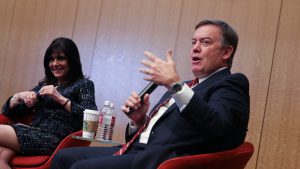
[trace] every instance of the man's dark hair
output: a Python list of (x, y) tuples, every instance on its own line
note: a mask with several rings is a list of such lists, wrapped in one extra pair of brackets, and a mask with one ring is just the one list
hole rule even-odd
[(231, 68), (233, 60), (234, 55), (236, 51), (238, 44), (238, 36), (235, 30), (229, 25), (225, 22), (220, 20), (202, 20), (195, 26), (195, 30), (196, 30), (200, 27), (206, 25), (214, 25), (220, 28), (222, 37), (222, 47), (232, 46), (233, 47), (233, 51), (230, 57), (227, 61), (228, 67)]
[(82, 66), (81, 64), (79, 52), (77, 47), (75, 43), (70, 39), (62, 37), (61, 37), (54, 39), (50, 45), (47, 49), (45, 53), (44, 60), (44, 64), (45, 74), (44, 83), (49, 84), (58, 84), (57, 80), (54, 76), (50, 69), (49, 64), (50, 61), (52, 57), (52, 54), (56, 52), (63, 52), (67, 58), (68, 63), (70, 68), (69, 67), (69, 72), (67, 76), (68, 80), (69, 83), (73, 82), (79, 79), (84, 77), (82, 70)]

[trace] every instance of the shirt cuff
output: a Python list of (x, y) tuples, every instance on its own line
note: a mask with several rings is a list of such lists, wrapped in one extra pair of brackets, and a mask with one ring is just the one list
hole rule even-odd
[(131, 134), (139, 130), (140, 127), (144, 125), (144, 124), (147, 120), (149, 117), (147, 116), (145, 116), (145, 118), (143, 122), (139, 125), (136, 125), (131, 119), (128, 124), (129, 125), (128, 130), (128, 134)]
[(129, 122), (128, 133), (129, 135), (137, 131), (138, 130), (138, 126), (134, 125), (133, 121), (131, 119)]
[(192, 98), (194, 94), (194, 91), (186, 84), (184, 84), (182, 89), (181, 91), (174, 94), (171, 96), (174, 98), (175, 102), (179, 108), (181, 112), (183, 110), (190, 101)]

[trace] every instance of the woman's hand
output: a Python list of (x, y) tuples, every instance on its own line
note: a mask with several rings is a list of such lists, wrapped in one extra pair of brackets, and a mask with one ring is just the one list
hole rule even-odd
[(57, 91), (57, 87), (55, 87), (52, 85), (46, 85), (48, 86), (43, 86), (40, 90), (39, 92), (40, 96), (48, 96), (56, 102), (62, 105), (64, 105), (68, 99), (63, 96)]
[(10, 107), (13, 107), (21, 103), (25, 103), (28, 108), (29, 106), (29, 108), (34, 106), (37, 101), (37, 94), (33, 91), (27, 91), (23, 92), (17, 93), (10, 99)]

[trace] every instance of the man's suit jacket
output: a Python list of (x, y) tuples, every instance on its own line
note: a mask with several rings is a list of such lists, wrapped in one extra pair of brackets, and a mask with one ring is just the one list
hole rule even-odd
[[(214, 152), (232, 149), (243, 143), (246, 135), (249, 117), (249, 82), (245, 75), (238, 73), (232, 75), (229, 69), (224, 69), (214, 74), (198, 85), (193, 88), (194, 94), (187, 106), (180, 112), (178, 107), (175, 103), (169, 107), (162, 117), (156, 122), (152, 129), (147, 145), (142, 146), (144, 150), (138, 151), (133, 163), (132, 169), (153, 169), (157, 168), (159, 164), (168, 159), (178, 156), (182, 156), (188, 154), (196, 154)], [(172, 96), (167, 92), (153, 109)], [(131, 150), (135, 149), (142, 144), (136, 142), (132, 145)], [(126, 138), (127, 142), (132, 136), (127, 134)], [(129, 150), (128, 153), (133, 152)]]

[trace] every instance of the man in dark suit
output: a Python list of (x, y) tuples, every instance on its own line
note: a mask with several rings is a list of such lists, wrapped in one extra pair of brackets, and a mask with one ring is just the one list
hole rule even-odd
[(238, 42), (238, 37), (236, 33), (227, 23), (217, 20), (203, 20), (196, 25), (194, 35), (192, 39), (192, 46), (190, 58), (192, 72), (197, 79), (184, 83), (176, 71), (176, 67), (172, 57), (172, 52), (168, 50), (165, 61), (149, 52), (143, 53), (149, 58), (141, 62), (147, 67), (140, 71), (146, 75), (145, 80), (151, 81), (159, 85), (166, 87), (168, 91), (150, 113), (150, 118), (147, 114), (149, 107), (149, 94), (144, 95), (143, 104), (140, 97), (135, 92), (126, 100), (122, 110), (130, 119), (129, 123), (126, 130), (126, 137), (127, 147), (119, 151), (120, 147), (111, 147), (105, 148), (101, 147), (79, 148), (74, 148), (60, 152), (55, 158), (53, 162), (52, 169), (64, 168), (80, 169), (78, 168), (101, 169), (155, 169), (164, 161), (171, 158), (184, 155), (206, 153), (221, 151), (232, 149), (243, 143), (246, 135), (249, 116), (249, 82), (245, 75), (239, 73), (231, 74), (230, 70), (234, 54), (236, 50)]

